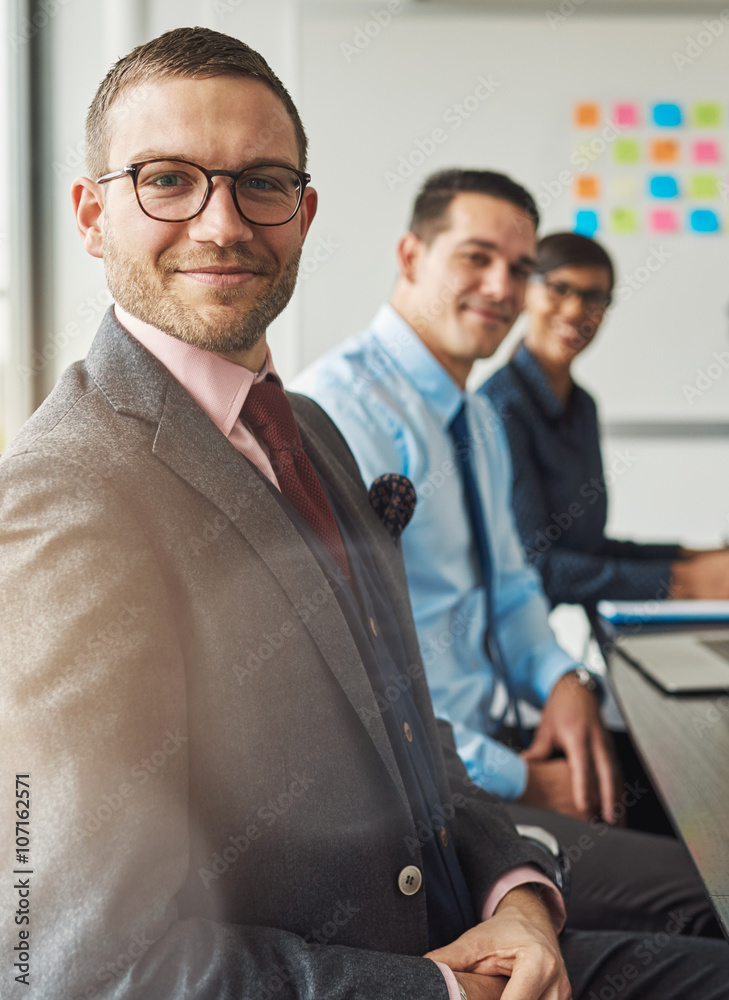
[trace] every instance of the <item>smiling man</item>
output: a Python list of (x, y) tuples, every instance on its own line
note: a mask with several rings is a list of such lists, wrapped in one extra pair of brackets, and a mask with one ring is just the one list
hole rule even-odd
[[(402, 544), (420, 646), (437, 714), (452, 723), (459, 751), (474, 782), (506, 801), (514, 822), (544, 826), (570, 851), (573, 867), (568, 917), (570, 927), (663, 929), (675, 904), (684, 907), (686, 933), (715, 933), (712, 912), (685, 848), (673, 839), (607, 826), (617, 811), (641, 798), (649, 789), (618, 784), (610, 741), (600, 719), (598, 682), (558, 646), (548, 625), (548, 607), (538, 574), (524, 559), (511, 508), (512, 467), (500, 418), (483, 397), (466, 391), (466, 380), (476, 360), (494, 354), (521, 311), (535, 262), (537, 208), (528, 192), (505, 175), (487, 171), (453, 169), (430, 176), (416, 198), (409, 227), (397, 248), (399, 275), (390, 303), (380, 309), (369, 330), (337, 347), (301, 375), (294, 385), (320, 403), (339, 427), (353, 451), (366, 482), (390, 471), (410, 478), (419, 500)], [(525, 732), (514, 732), (520, 700), (543, 710), (531, 745)], [(503, 726), (510, 708), (513, 725)]]
[[(565, 915), (552, 864), (543, 851), (519, 838), (500, 807), (469, 783), (446, 728), (437, 726), (424, 679), (400, 553), (371, 505), (351, 455), (331, 422), (312, 402), (284, 394), (266, 346), (266, 328), (291, 295), (299, 256), (317, 204), (305, 170), (306, 143), (296, 107), (263, 59), (241, 42), (205, 29), (178, 29), (141, 46), (115, 65), (101, 85), (89, 113), (89, 174), (72, 187), (78, 228), (88, 253), (103, 259), (115, 301), (84, 362), (72, 366), (0, 461), (0, 710), (2, 787), (18, 791), (1, 837), (0, 992), (4, 1000), (220, 1000), (358, 998), (362, 1000), (567, 999), (571, 991), (556, 935)], [(718, 997), (729, 970), (722, 947), (706, 943), (699, 952), (679, 941), (656, 957), (635, 996)], [(628, 963), (640, 940), (567, 934), (562, 942), (576, 997), (601, 989)], [(390, 711), (379, 712), (391, 684), (401, 693)]]

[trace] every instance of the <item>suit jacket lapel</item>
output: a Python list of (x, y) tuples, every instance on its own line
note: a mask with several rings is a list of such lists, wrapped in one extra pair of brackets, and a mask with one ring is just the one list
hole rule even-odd
[[(393, 558), (392, 549), (394, 543), (369, 503), (362, 503), (363, 490), (367, 489), (361, 478), (356, 462), (340, 433), (316, 403), (307, 397), (289, 393), (305, 447), (313, 461), (329, 480), (337, 482), (338, 492), (358, 525), (370, 549), (401, 627), (410, 663), (420, 663), (420, 647), (412, 616), (408, 583), (403, 560)], [(423, 721), (434, 742), (439, 742), (430, 698), (426, 685), (415, 687), (413, 692)], [(345, 464), (337, 459), (344, 450), (349, 461)]]
[[(117, 411), (157, 424), (152, 452), (179, 476), (223, 512), (262, 559), (296, 609), (327, 664), (368, 731), (405, 804), (407, 798), (397, 764), (359, 652), (335, 597), (304, 618), (300, 612), (317, 592), (330, 590), (328, 581), (301, 535), (251, 464), (229, 442), (176, 379), (116, 321), (111, 310), (106, 315), (86, 362), (90, 373)], [(333, 483), (339, 484), (339, 477), (334, 473)]]

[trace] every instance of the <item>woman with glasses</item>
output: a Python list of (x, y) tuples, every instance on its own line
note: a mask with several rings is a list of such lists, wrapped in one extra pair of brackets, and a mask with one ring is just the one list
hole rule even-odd
[(615, 272), (608, 254), (596, 241), (571, 232), (548, 235), (538, 244), (536, 270), (526, 295), (527, 333), (508, 363), (480, 388), (499, 412), (511, 449), (514, 472), (513, 505), (518, 528), (528, 557), (541, 571), (545, 591), (552, 603), (580, 603), (590, 606), (602, 599), (647, 600), (669, 597), (729, 598), (729, 553), (723, 552), (689, 552), (677, 544), (639, 544), (606, 538), (607, 496), (599, 443), (598, 418), (594, 399), (572, 379), (571, 368), (576, 357), (593, 341), (610, 304)]

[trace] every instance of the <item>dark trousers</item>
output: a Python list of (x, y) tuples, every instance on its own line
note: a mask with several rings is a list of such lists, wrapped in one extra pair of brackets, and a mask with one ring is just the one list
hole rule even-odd
[[(610, 827), (598, 818), (585, 822), (550, 811), (507, 802), (507, 810), (516, 824), (531, 824), (542, 826), (557, 838), (570, 865), (571, 886), (567, 903), (568, 927), (577, 930), (633, 931), (651, 934), (671, 933), (720, 938), (722, 934), (699, 876), (683, 843), (674, 837), (644, 830), (670, 830), (670, 825), (660, 803), (625, 734), (617, 734), (616, 749), (623, 772), (627, 827)], [(514, 733), (505, 731), (498, 737), (513, 747), (515, 743)], [(725, 996), (729, 998), (729, 983), (727, 979)]]
[(729, 947), (726, 942), (704, 938), (678, 937), (672, 934), (673, 925), (651, 934), (598, 933), (565, 931), (560, 940), (573, 992), (573, 1000), (726, 1000), (729, 996)]

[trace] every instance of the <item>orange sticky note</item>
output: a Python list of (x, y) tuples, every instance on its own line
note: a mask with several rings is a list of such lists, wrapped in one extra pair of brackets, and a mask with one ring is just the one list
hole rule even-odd
[(658, 139), (652, 141), (650, 145), (650, 157), (653, 162), (664, 163), (674, 163), (678, 161), (680, 157), (680, 148), (677, 141), (670, 139)]
[(574, 112), (574, 121), (576, 126), (580, 128), (588, 128), (597, 127), (600, 122), (600, 109), (598, 104), (594, 102), (582, 102), (575, 105)]
[(594, 200), (600, 198), (600, 184), (599, 177), (594, 175), (578, 176), (575, 180), (575, 198), (583, 200)]

